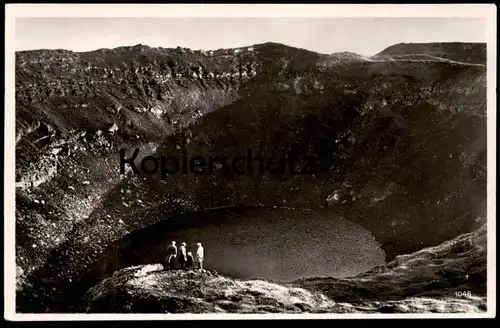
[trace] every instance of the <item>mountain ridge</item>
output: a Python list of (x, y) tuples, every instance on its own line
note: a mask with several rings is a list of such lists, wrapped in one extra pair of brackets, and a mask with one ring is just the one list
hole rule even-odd
[(200, 52), (213, 53), (231, 50), (239, 50), (253, 48), (274, 47), (276, 46), (303, 50), (327, 56), (345, 54), (349, 53), (354, 56), (367, 57), (375, 57), (393, 54), (403, 54), (412, 51), (420, 54), (437, 53), (441, 53), (446, 49), (460, 48), (464, 49), (477, 48), (473, 51), (478, 51), (482, 58), (480, 63), (486, 63), (483, 59), (486, 55), (486, 42), (403, 42), (391, 45), (379, 52), (370, 56), (368, 55), (361, 55), (355, 52), (349, 51), (340, 51), (328, 53), (324, 52), (320, 52), (301, 47), (291, 46), (283, 43), (275, 42), (264, 42), (236, 47), (212, 49), (198, 49), (181, 46), (166, 47), (158, 46), (150, 46), (142, 43), (126, 46), (119, 46), (111, 48), (104, 48), (92, 49), (81, 51), (68, 50), (63, 48), (49, 49), (44, 48), (27, 50), (19, 50), (15, 53), (40, 52), (49, 51), (75, 53), (80, 54), (98, 52), (106, 52), (115, 51), (119, 52), (132, 50), (171, 51), (182, 49), (193, 52)]

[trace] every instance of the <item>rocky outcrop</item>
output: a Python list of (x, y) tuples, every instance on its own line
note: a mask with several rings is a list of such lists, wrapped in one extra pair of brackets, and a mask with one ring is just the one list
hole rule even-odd
[[(486, 226), (475, 232), (464, 235), (435, 247), (427, 248), (415, 253), (400, 256), (383, 268), (348, 279), (306, 279), (289, 284), (258, 280), (245, 281), (219, 276), (216, 272), (204, 271), (164, 271), (161, 264), (132, 267), (120, 270), (87, 292), (84, 305), (80, 311), (94, 313), (269, 313), (277, 312), (284, 313), (474, 313), (486, 311), (486, 288), (485, 284), (486, 266)], [(459, 297), (454, 292), (463, 292)]]
[[(397, 301), (410, 297), (458, 299), (456, 292), (472, 295), (474, 300), (484, 299), (486, 295), (486, 273), (487, 269), (486, 260), (487, 252), (486, 225), (473, 232), (465, 234), (436, 246), (425, 248), (413, 253), (400, 255), (385, 265), (352, 278), (344, 279), (304, 279), (296, 284), (302, 287), (310, 287), (334, 299), (352, 302), (360, 298), (379, 300)], [(481, 310), (485, 310), (484, 303)]]

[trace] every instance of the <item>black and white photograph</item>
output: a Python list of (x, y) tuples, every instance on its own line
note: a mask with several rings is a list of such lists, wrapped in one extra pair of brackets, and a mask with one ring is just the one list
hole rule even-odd
[(495, 282), (496, 104), (496, 7), (492, 5), (119, 5), (6, 5), (4, 202), (5, 312), (9, 320), (114, 317), (124, 320), (135, 314), (147, 314), (156, 319), (197, 318), (265, 318), (270, 315), (286, 318), (345, 317), (494, 317), (496, 313)]

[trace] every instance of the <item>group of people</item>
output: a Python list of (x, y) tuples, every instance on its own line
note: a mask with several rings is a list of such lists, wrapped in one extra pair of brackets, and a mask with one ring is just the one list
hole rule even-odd
[(178, 264), (177, 268), (185, 270), (198, 269), (203, 269), (204, 251), (202, 244), (198, 241), (196, 252), (194, 258), (192, 252), (187, 252), (187, 246), (185, 242), (182, 242), (178, 250), (175, 240), (174, 242), (173, 240), (167, 249), (167, 269), (176, 269), (176, 262)]

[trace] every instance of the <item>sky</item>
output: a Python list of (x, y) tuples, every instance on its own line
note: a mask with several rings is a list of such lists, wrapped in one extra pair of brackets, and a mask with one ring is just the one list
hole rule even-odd
[(267, 42), (277, 42), (322, 53), (349, 51), (368, 56), (374, 55), (391, 45), (403, 42), (487, 42), (485, 19), (477, 18), (347, 18), (330, 17), (326, 18), (308, 17), (303, 18), (273, 17), (228, 18), (208, 17), (187, 18), (169, 17), (126, 18), (120, 17), (102, 18), (24, 17), (15, 19), (16, 50), (51, 49), (64, 49), (76, 51), (87, 51), (103, 48), (111, 48), (141, 44), (156, 47), (170, 48), (179, 46), (194, 49), (214, 50), (221, 48), (232, 48)]

